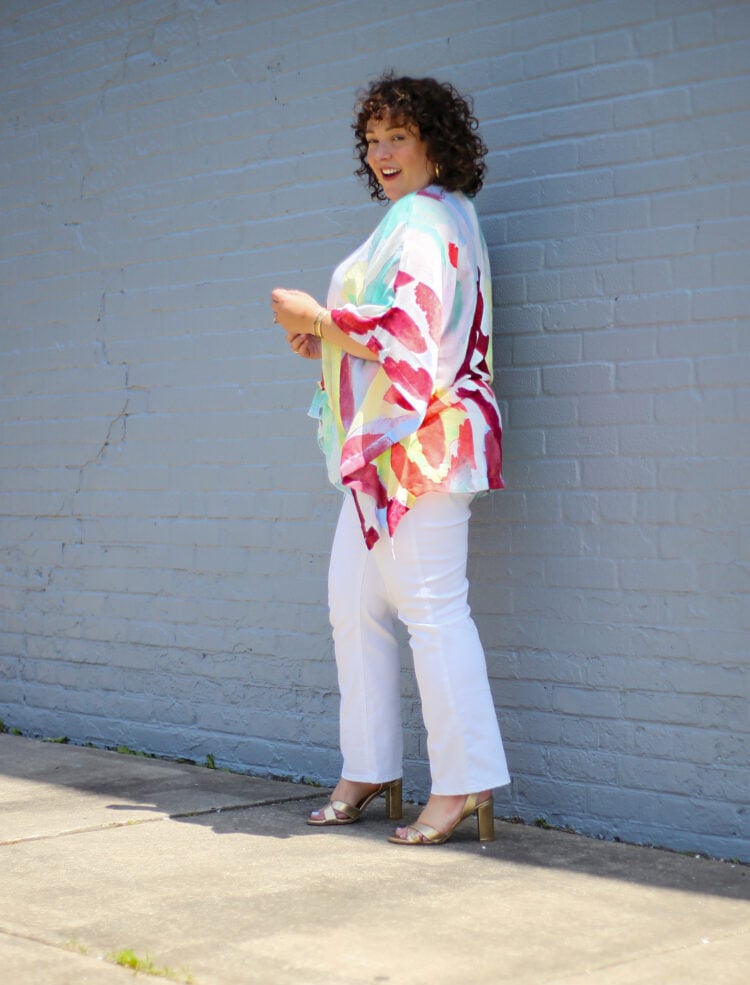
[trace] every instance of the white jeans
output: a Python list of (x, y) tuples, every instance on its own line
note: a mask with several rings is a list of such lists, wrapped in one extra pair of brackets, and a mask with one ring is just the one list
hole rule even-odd
[(383, 535), (370, 552), (365, 546), (353, 496), (345, 496), (333, 544), (329, 575), (329, 602), (341, 696), (340, 733), (344, 777), (353, 781), (382, 782), (401, 777), (403, 745), (400, 712), (400, 660), (393, 619), (397, 616), (408, 628), (427, 735), (433, 794), (465, 794), (505, 785), (510, 781), (486, 669), (484, 653), (468, 606), (466, 568), (471, 495), (434, 493), (421, 496), (399, 523), (392, 541)]

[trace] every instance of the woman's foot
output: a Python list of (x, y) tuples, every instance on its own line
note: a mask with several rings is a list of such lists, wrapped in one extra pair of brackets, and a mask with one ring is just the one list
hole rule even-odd
[(381, 793), (385, 793), (387, 817), (394, 819), (402, 817), (402, 779), (398, 779), (382, 783), (367, 783), (341, 778), (332, 794), (329, 802), (324, 808), (312, 812), (306, 823), (321, 826), (326, 825), (349, 824), (359, 819), (366, 807)]
[(488, 830), (492, 827), (492, 791), (486, 790), (476, 794), (464, 795), (431, 795), (417, 822), (413, 825), (397, 828), (390, 840), (396, 843), (415, 844), (438, 844), (446, 840), (466, 817), (476, 813), (480, 822), (480, 840), (490, 840), (495, 835)]
[[(341, 778), (337, 784), (330, 798), (330, 802), (339, 801), (357, 807), (372, 794), (380, 789), (381, 784), (373, 783), (364, 783)], [(319, 824), (325, 821), (324, 813), (326, 808), (311, 812), (310, 820)], [(335, 816), (344, 822), (348, 821), (346, 814), (340, 811), (335, 811)]]

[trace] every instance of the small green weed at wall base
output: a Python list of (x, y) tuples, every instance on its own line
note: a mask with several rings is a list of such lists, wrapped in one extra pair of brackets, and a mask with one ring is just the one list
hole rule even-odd
[(127, 746), (123, 745), (120, 745), (116, 747), (115, 751), (121, 754), (125, 755), (138, 756), (148, 758), (156, 758), (153, 754), (142, 751), (134, 750)]
[(14, 727), (9, 729), (6, 725), (4, 721), (0, 718), (0, 734), (10, 734), (16, 736), (20, 736), (23, 734), (20, 729)]
[(105, 959), (121, 966), (132, 969), (136, 973), (145, 974), (166, 979), (172, 981), (184, 983), (184, 985), (193, 985), (194, 981), (192, 976), (181, 971), (174, 971), (167, 967), (157, 966), (148, 955), (141, 959), (132, 949), (121, 949), (120, 951), (112, 952), (105, 955)]

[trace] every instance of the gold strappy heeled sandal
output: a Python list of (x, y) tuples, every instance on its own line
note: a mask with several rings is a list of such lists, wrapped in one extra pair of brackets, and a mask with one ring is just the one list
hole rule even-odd
[(322, 809), (322, 819), (308, 818), (306, 824), (314, 826), (332, 826), (350, 824), (358, 820), (368, 805), (381, 794), (385, 793), (386, 807), (386, 812), (389, 819), (394, 820), (402, 818), (402, 779), (397, 779), (379, 785), (375, 790), (368, 794), (356, 805), (351, 805), (339, 800), (333, 800)]
[(405, 836), (401, 837), (395, 833), (387, 839), (390, 843), (405, 845), (436, 845), (441, 844), (448, 840), (462, 821), (474, 813), (477, 818), (478, 839), (483, 842), (495, 840), (493, 806), (493, 799), (492, 794), (484, 801), (477, 803), (478, 794), (468, 794), (461, 815), (448, 832), (442, 832), (423, 822), (418, 821), (407, 827)]

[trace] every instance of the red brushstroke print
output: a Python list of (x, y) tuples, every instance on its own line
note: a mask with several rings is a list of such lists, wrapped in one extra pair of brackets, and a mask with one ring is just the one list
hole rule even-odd
[(430, 287), (420, 282), (415, 289), (415, 298), (418, 305), (425, 314), (430, 335), (434, 341), (438, 341), (440, 337), (442, 325), (442, 306), (440, 300), (434, 291)]
[(396, 386), (400, 386), (406, 397), (413, 395), (418, 402), (427, 403), (431, 395), (433, 382), (431, 375), (423, 368), (414, 368), (404, 360), (396, 360), (388, 357), (383, 361), (383, 366), (388, 376)]
[(504, 483), (502, 477), (502, 451), (501, 444), (496, 439), (496, 435), (489, 431), (485, 437), (485, 456), (487, 464), (487, 470), (488, 480), (490, 488), (495, 488), (500, 489), (504, 488)]
[(414, 353), (421, 353), (425, 351), (427, 346), (421, 331), (408, 314), (400, 308), (395, 307), (387, 311), (381, 320), (381, 327), (395, 338), (404, 346)]
[(445, 430), (441, 416), (434, 416), (430, 421), (425, 420), (419, 431), (419, 436), (421, 447), (427, 461), (431, 467), (436, 469), (444, 462), (446, 451), (446, 443)]
[(414, 281), (414, 277), (404, 271), (400, 270), (397, 273), (394, 284), (394, 290), (397, 291), (401, 288), (408, 285)]
[(403, 445), (399, 443), (393, 446), (390, 453), (390, 462), (393, 472), (402, 488), (407, 489), (413, 494), (417, 496), (431, 491), (431, 484), (423, 475), (418, 465), (410, 460)]
[(388, 502), (387, 492), (379, 477), (376, 467), (372, 462), (361, 468), (354, 474), (344, 480), (344, 484), (351, 489), (356, 497), (356, 492), (365, 493), (374, 500), (378, 509), (385, 509)]
[(346, 440), (343, 445), (341, 457), (341, 469), (343, 477), (358, 475), (358, 471), (367, 463), (371, 462), (391, 445), (391, 441), (387, 435), (379, 433), (366, 433), (364, 434), (356, 434)]
[(367, 549), (371, 550), (374, 545), (379, 539), (379, 535), (377, 531), (374, 527), (367, 528), (365, 518), (358, 499), (356, 491), (352, 490), (352, 493), (361, 528)]
[(476, 468), (476, 461), (474, 447), (474, 440), (471, 422), (468, 418), (460, 425), (456, 453), (451, 460), (458, 466), (467, 467), (473, 470)]
[[(472, 324), (467, 342), (466, 353), (462, 364), (456, 376), (457, 380), (478, 376), (484, 380), (488, 380), (490, 376), (489, 368), (486, 359), (490, 342), (489, 336), (482, 333), (481, 328), (484, 309), (484, 300), (481, 290), (480, 280), (478, 271), (476, 288), (477, 292), (477, 300)], [(477, 354), (481, 358), (476, 363)]]
[(340, 411), (343, 427), (348, 431), (352, 423), (354, 415), (354, 398), (351, 374), (351, 358), (347, 353), (342, 356), (341, 366), (339, 392)]
[(408, 508), (393, 498), (388, 504), (386, 516), (389, 534), (393, 536), (398, 523), (405, 513), (408, 512)]
[(364, 318), (349, 310), (345, 309), (332, 309), (330, 313), (333, 321), (345, 334), (362, 335), (374, 330), (377, 326), (379, 320), (371, 318)]
[(413, 406), (405, 399), (401, 393), (395, 386), (391, 386), (385, 393), (383, 397), (384, 401), (392, 405), (398, 406), (407, 411), (413, 411)]

